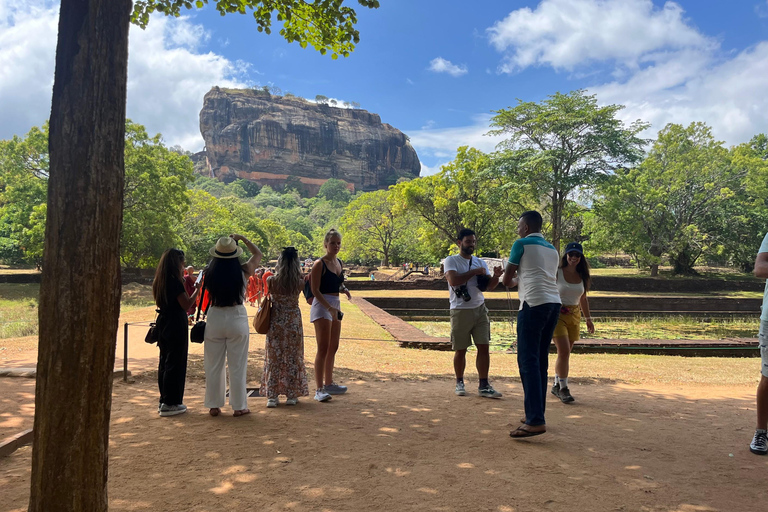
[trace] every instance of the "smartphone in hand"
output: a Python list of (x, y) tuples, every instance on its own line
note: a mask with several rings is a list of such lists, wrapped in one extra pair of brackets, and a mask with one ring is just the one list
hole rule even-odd
[(337, 313), (337, 317), (340, 322), (343, 318), (343, 312), (340, 311), (340, 309)]
[(201, 284), (203, 276), (204, 272), (205, 271), (201, 270), (198, 275), (197, 280), (196, 278), (195, 285)]

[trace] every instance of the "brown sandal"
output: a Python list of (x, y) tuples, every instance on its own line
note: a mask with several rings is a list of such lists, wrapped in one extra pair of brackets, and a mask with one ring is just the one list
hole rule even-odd
[(524, 438), (536, 436), (546, 433), (546, 429), (539, 431), (532, 431), (527, 428), (523, 428), (528, 425), (523, 425), (514, 430), (510, 432), (510, 437), (515, 438)]
[(209, 410), (209, 414), (214, 417), (219, 415), (221, 411), (220, 408), (212, 408)]
[(248, 409), (242, 409), (244, 410), (240, 410), (234, 411), (233, 416), (236, 417), (244, 416), (245, 415), (250, 414), (251, 411)]

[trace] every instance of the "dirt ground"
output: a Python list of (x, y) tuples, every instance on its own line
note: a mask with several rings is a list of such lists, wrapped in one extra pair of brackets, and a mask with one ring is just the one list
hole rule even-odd
[[(577, 402), (565, 406), (550, 396), (547, 414), (549, 433), (525, 441), (507, 437), (523, 413), (521, 383), (511, 379), (494, 381), (504, 398), (455, 397), (451, 380), (432, 379), (426, 382), (378, 379), (373, 376), (339, 377), (351, 390), (325, 405), (303, 398), (298, 406), (266, 409), (264, 398), (250, 398), (251, 415), (235, 419), (227, 408), (221, 417), (210, 417), (203, 405), (204, 383), (199, 377), (189, 380), (185, 399), (189, 413), (164, 419), (157, 416), (155, 376), (149, 371), (131, 383), (115, 382), (110, 447), (110, 510), (124, 511), (315, 510), (321, 511), (400, 510), (446, 511), (481, 510), (509, 512), (556, 510), (591, 511), (765, 511), (765, 477), (768, 472), (768, 457), (758, 457), (747, 451), (754, 420), (754, 388), (693, 386), (659, 387), (604, 383), (572, 386)], [(26, 511), (32, 448), (26, 447), (0, 460), (1, 511)], [(31, 426), (33, 379), (0, 378), (0, 426), (8, 430)]]

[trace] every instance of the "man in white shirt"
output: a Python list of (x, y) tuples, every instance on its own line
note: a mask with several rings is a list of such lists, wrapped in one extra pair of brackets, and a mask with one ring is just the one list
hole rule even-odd
[[(760, 325), (758, 339), (761, 355), (761, 379), (758, 387), (756, 399), (757, 419), (756, 430), (749, 449), (755, 454), (764, 455), (768, 454), (768, 325), (768, 281), (767, 279), (761, 310)], [(754, 276), (768, 279), (768, 234), (766, 234), (757, 255), (754, 268)]]
[(546, 433), (545, 411), (547, 388), (548, 353), (553, 333), (558, 320), (561, 304), (556, 281), (559, 258), (558, 251), (541, 235), (542, 217), (536, 210), (522, 213), (518, 223), (518, 234), (520, 238), (513, 244), (502, 282), (506, 287), (518, 286), (520, 306), (517, 321), (518, 365), (524, 392), (525, 421), (523, 425), (509, 434), (514, 438), (524, 438)]
[(503, 395), (496, 391), (490, 384), (488, 380), (490, 361), (489, 354), (490, 332), (490, 322), (482, 291), (492, 291), (498, 284), (502, 271), (501, 267), (495, 267), (492, 276), (484, 260), (473, 256), (477, 241), (474, 231), (467, 229), (463, 229), (458, 233), (457, 242), (460, 251), (458, 255), (447, 257), (444, 261), (445, 274), (449, 285), (451, 329), (451, 342), (454, 353), (454, 367), (456, 378), (455, 395), (465, 396), (464, 374), (467, 350), (473, 341), (477, 349), (476, 365), (479, 378), (479, 393), (480, 397), (499, 398)]

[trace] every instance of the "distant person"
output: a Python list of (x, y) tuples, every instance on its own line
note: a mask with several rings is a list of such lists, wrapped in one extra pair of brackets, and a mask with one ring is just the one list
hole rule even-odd
[(371, 272), (370, 276), (370, 280), (373, 281), (375, 281), (375, 277), (374, 272)]
[(459, 231), (456, 242), (459, 248), (459, 254), (447, 257), (444, 261), (446, 278), (448, 283), (450, 303), (451, 341), (454, 357), (453, 362), (456, 380), (455, 395), (466, 396), (464, 377), (467, 351), (474, 341), (477, 350), (476, 365), (479, 379), (478, 392), (480, 397), (499, 398), (503, 395), (494, 389), (489, 381), (490, 358), (489, 354), (490, 334), (490, 321), (484, 299), (483, 291), (492, 291), (498, 284), (502, 271), (501, 267), (495, 267), (492, 276), (484, 260), (473, 255), (477, 241), (474, 231), (466, 228)]
[[(194, 266), (186, 266), (184, 273), (184, 286), (185, 290), (189, 296), (192, 296), (195, 290)], [(196, 308), (196, 304), (194, 301), (188, 310), (187, 308), (188, 325), (191, 325), (193, 321)]]
[(587, 327), (589, 333), (594, 333), (595, 329), (591, 318), (587, 294), (591, 280), (589, 264), (583, 254), (582, 245), (576, 242), (572, 242), (567, 245), (557, 273), (557, 285), (562, 305), (560, 311), (559, 318), (553, 334), (553, 340), (557, 349), (557, 356), (554, 381), (551, 393), (565, 403), (569, 403), (575, 401), (568, 386), (569, 366), (569, 359), (574, 343), (579, 340), (582, 313), (585, 318)]
[[(761, 378), (758, 386), (756, 398), (757, 421), (756, 430), (750, 446), (750, 452), (760, 455), (766, 455), (768, 451), (768, 436), (767, 432), (768, 426), (768, 281), (767, 279), (762, 304), (758, 340), (761, 356)], [(754, 272), (755, 277), (768, 279), (768, 233), (763, 240), (755, 261)]]
[(347, 387), (337, 384), (332, 380), (336, 353), (339, 347), (341, 325), (343, 314), (340, 309), (339, 293), (343, 292), (350, 298), (350, 293), (344, 284), (343, 264), (337, 257), (341, 247), (341, 234), (335, 229), (331, 229), (326, 234), (324, 239), (325, 255), (313, 264), (310, 281), (311, 288), (314, 298), (310, 310), (310, 321), (314, 325), (318, 347), (315, 360), (315, 370), (316, 390), (314, 399), (320, 402), (330, 401), (333, 395), (345, 394)]
[(199, 291), (195, 288), (190, 296), (185, 289), (183, 276), (185, 259), (184, 252), (178, 249), (173, 248), (165, 251), (161, 256), (152, 285), (153, 297), (158, 308), (157, 324), (159, 335), (158, 346), (160, 350), (158, 372), (158, 385), (160, 393), (158, 412), (163, 417), (183, 414), (187, 409), (183, 402), (188, 350), (188, 329), (187, 310), (194, 305)]
[[(246, 377), (249, 343), (249, 322), (244, 303), (248, 278), (253, 274), (263, 254), (257, 247), (242, 235), (234, 234), (229, 237), (219, 238), (215, 246), (209, 250), (212, 258), (206, 270), (204, 286), (210, 301), (205, 332), (204, 355), (204, 364), (206, 380), (205, 404), (212, 416), (218, 416), (226, 400), (227, 379), (225, 369), (225, 359), (229, 372), (229, 401), (236, 417), (251, 413), (247, 406), (246, 385)], [(239, 257), (244, 250), (237, 245), (242, 240), (252, 255), (245, 264), (241, 264)]]
[(298, 301), (304, 286), (304, 282), (296, 249), (291, 246), (283, 249), (278, 259), (274, 275), (269, 278), (272, 300), (272, 306), (269, 330), (266, 335), (264, 366), (260, 387), (260, 394), (267, 397), (267, 408), (277, 407), (279, 395), (286, 395), (286, 405), (297, 405), (298, 397), (309, 395), (304, 359), (304, 343), (302, 319)]
[(262, 295), (265, 296), (269, 295), (269, 289), (268, 278), (274, 275), (270, 268), (267, 267), (262, 274), (262, 288), (263, 290)]
[(537, 211), (526, 211), (519, 218), (517, 231), (520, 238), (513, 244), (502, 281), (505, 287), (518, 286), (520, 307), (517, 320), (518, 364), (524, 392), (525, 424), (510, 433), (512, 438), (524, 438), (546, 433), (545, 411), (547, 388), (548, 353), (554, 330), (558, 320), (561, 305), (556, 280), (559, 257), (557, 250), (541, 235), (542, 217)]
[(248, 279), (248, 284), (247, 288), (246, 297), (247, 302), (249, 302), (251, 307), (254, 307), (256, 302), (259, 301), (259, 283), (261, 279), (258, 274), (258, 271), (255, 271)]

